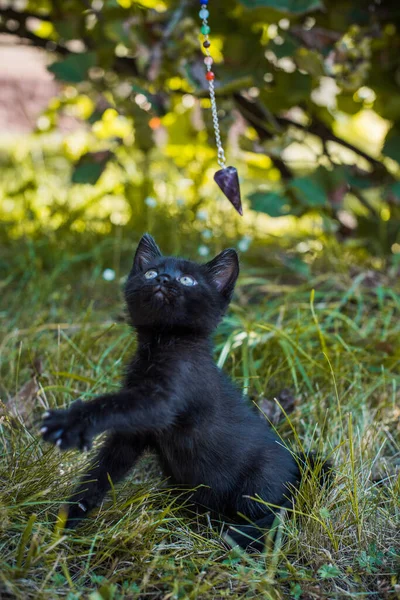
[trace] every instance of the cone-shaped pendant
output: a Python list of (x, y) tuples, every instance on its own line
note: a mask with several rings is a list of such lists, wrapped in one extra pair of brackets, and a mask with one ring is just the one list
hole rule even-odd
[(231, 165), (223, 168), (215, 173), (214, 179), (222, 191), (240, 215), (243, 215), (239, 181), (237, 169)]

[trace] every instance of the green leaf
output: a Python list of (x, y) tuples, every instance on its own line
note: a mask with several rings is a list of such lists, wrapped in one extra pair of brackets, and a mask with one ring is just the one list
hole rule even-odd
[(113, 41), (117, 43), (121, 43), (129, 45), (131, 40), (131, 37), (127, 28), (127, 23), (122, 20), (117, 20), (113, 21), (109, 21), (104, 24), (104, 30), (108, 38)]
[(166, 113), (166, 108), (160, 100), (160, 98), (155, 94), (150, 93), (148, 90), (141, 86), (136, 83), (132, 83), (132, 91), (138, 94), (143, 94), (151, 105), (151, 107), (155, 114), (159, 116), (164, 116)]
[(266, 50), (272, 50), (278, 59), (285, 57), (292, 57), (294, 53), (298, 50), (300, 44), (298, 40), (297, 40), (287, 32), (280, 32), (280, 37), (283, 39), (283, 43), (279, 44), (276, 44), (273, 39), (266, 45)]
[(368, 548), (368, 553), (363, 549), (360, 554), (357, 558), (357, 561), (360, 567), (364, 569), (368, 574), (374, 574), (383, 563), (384, 556), (382, 552), (378, 551), (375, 543), (371, 543)]
[(377, 570), (377, 564), (376, 560), (374, 556), (370, 555), (364, 550), (362, 550), (360, 554), (357, 558), (357, 561), (360, 567), (364, 570), (369, 574), (374, 574)]
[(251, 208), (256, 211), (265, 213), (272, 217), (278, 217), (286, 215), (290, 213), (290, 207), (288, 204), (288, 199), (276, 192), (268, 192), (258, 191), (248, 196), (251, 204)]
[(72, 176), (72, 182), (78, 184), (95, 184), (105, 168), (101, 165), (93, 163), (86, 164), (78, 165), (75, 169)]
[(216, 87), (215, 91), (217, 96), (220, 95), (224, 95), (231, 94), (240, 90), (245, 89), (252, 86), (254, 83), (253, 77), (250, 74), (249, 76), (233, 79), (229, 81), (226, 78), (222, 81), (220, 86)]
[(259, 97), (269, 111), (278, 112), (303, 103), (308, 102), (312, 89), (312, 79), (310, 75), (301, 73), (297, 70), (292, 73), (277, 70), (274, 74), (274, 86), (270, 89), (262, 89)]
[(324, 70), (322, 57), (318, 52), (313, 50), (309, 50), (305, 48), (301, 48), (295, 53), (294, 58), (295, 62), (298, 68), (305, 71), (314, 77), (320, 77), (324, 75)]
[(362, 108), (362, 103), (354, 101), (354, 94), (342, 93), (336, 96), (337, 104), (337, 108), (342, 112), (353, 115), (359, 112)]
[(239, 0), (246, 8), (260, 8), (269, 7), (281, 12), (287, 12), (296, 14), (300, 14), (321, 8), (323, 4), (318, 0)]
[(382, 150), (382, 153), (392, 159), (400, 163), (400, 131), (396, 129), (392, 129), (388, 134), (385, 140), (384, 146)]
[(387, 199), (396, 204), (400, 204), (400, 181), (398, 181), (394, 183), (390, 185), (389, 185), (386, 191), (386, 195)]
[(286, 267), (295, 272), (299, 275), (303, 276), (307, 278), (311, 276), (311, 271), (310, 266), (299, 257), (295, 256), (293, 257), (285, 258), (284, 263)]
[(347, 168), (348, 174), (347, 178), (348, 182), (351, 187), (359, 188), (361, 190), (365, 190), (369, 189), (375, 186), (371, 180), (368, 176), (368, 172), (365, 176), (358, 175), (352, 168)]
[(321, 187), (326, 193), (329, 203), (336, 208), (339, 208), (348, 190), (349, 183), (348, 182), (348, 169), (342, 165), (333, 167), (333, 169), (328, 169), (321, 166), (315, 170), (312, 176), (313, 181)]
[(319, 512), (320, 516), (325, 520), (327, 520), (331, 518), (331, 514), (329, 510), (325, 507), (322, 507)]
[(73, 183), (80, 184), (89, 184), (94, 185), (101, 175), (108, 161), (112, 154), (108, 151), (100, 151), (102, 152), (88, 153), (82, 156), (75, 168), (71, 178)]
[(331, 564), (325, 564), (318, 570), (318, 574), (321, 579), (327, 579), (340, 576), (341, 572), (339, 568), (335, 565)]
[(299, 583), (294, 584), (292, 583), (291, 582), (290, 592), (293, 599), (294, 600), (300, 600), (302, 596), (303, 591)]
[(74, 16), (70, 13), (68, 20), (61, 20), (61, 21), (57, 19), (54, 21), (54, 25), (57, 32), (64, 40), (79, 39), (81, 31), (80, 28), (80, 24), (81, 22), (78, 16)]
[(310, 177), (298, 177), (291, 180), (289, 187), (293, 192), (300, 203), (310, 207), (327, 205), (327, 194), (321, 185)]
[(104, 600), (103, 596), (97, 591), (93, 592), (89, 595), (89, 600)]
[(58, 61), (48, 66), (48, 70), (54, 74), (56, 78), (62, 81), (70, 83), (78, 83), (85, 80), (87, 76), (88, 70), (96, 64), (96, 54), (93, 52), (84, 53), (71, 55), (61, 61)]

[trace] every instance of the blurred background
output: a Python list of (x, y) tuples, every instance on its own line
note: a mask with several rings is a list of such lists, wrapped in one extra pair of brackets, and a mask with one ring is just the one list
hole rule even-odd
[[(111, 248), (116, 238), (120, 249), (132, 249), (139, 234), (150, 229), (167, 252), (188, 252), (203, 259), (227, 242), (259, 262), (267, 258), (257, 248), (278, 239), (285, 256), (275, 255), (276, 261), (304, 278), (329, 239), (340, 242), (341, 247), (370, 253), (373, 268), (398, 261), (400, 254), (400, 63), (399, 8), (390, 1), (272, 0), (239, 0), (234, 3), (221, 0), (210, 3), (210, 36), (222, 133), (230, 163), (239, 169), (246, 216), (240, 220), (212, 180), (217, 165), (201, 43), (199, 9), (197, 2), (156, 0), (30, 0), (0, 0), (0, 183), (1, 241), (15, 256), (27, 243), (40, 240), (37, 259), (58, 263), (62, 254), (78, 255), (77, 249), (92, 252), (94, 244)], [(113, 254), (102, 266), (119, 273), (121, 256)]]

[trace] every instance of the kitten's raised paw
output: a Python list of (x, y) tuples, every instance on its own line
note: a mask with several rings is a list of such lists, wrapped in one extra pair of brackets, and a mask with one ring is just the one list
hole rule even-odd
[(86, 450), (90, 449), (93, 435), (90, 426), (89, 422), (84, 412), (84, 403), (78, 399), (69, 409), (51, 410), (46, 413), (40, 431), (44, 440), (54, 444), (62, 450), (77, 448), (81, 450)]

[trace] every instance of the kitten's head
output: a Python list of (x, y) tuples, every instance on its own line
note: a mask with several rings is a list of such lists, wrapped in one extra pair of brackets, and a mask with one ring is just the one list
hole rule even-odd
[(215, 328), (228, 307), (239, 272), (238, 256), (234, 249), (225, 250), (208, 263), (200, 264), (180, 258), (163, 256), (154, 240), (149, 234), (145, 234), (141, 239), (135, 254), (133, 265), (125, 287), (125, 296), (132, 324), (136, 327), (144, 327), (148, 329), (177, 329), (200, 333), (208, 333)]

